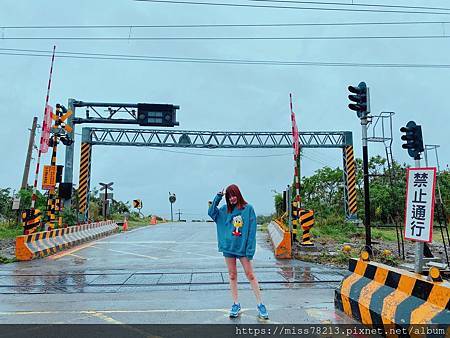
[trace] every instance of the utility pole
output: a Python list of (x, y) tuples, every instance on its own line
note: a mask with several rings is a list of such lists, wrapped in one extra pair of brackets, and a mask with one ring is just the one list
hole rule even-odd
[(369, 175), (368, 169), (369, 165), (368, 154), (368, 147), (367, 136), (368, 122), (367, 115), (361, 119), (362, 133), (363, 155), (363, 175), (365, 215), (365, 240), (366, 248), (369, 254), (372, 255), (371, 230), (370, 206)]
[(370, 107), (370, 102), (369, 89), (365, 82), (361, 82), (357, 87), (349, 85), (348, 90), (355, 95), (349, 95), (348, 98), (355, 103), (348, 104), (349, 109), (357, 112), (357, 115), (361, 122), (362, 130), (363, 161), (364, 191), (365, 221), (364, 219), (365, 231), (365, 250), (372, 256), (371, 226), (370, 209), (369, 173), (368, 170), (369, 163), (368, 158), (368, 146), (367, 133), (369, 121)]
[[(415, 270), (413, 270), (417, 273), (422, 273), (423, 269), (424, 246), (424, 242), (416, 241), (415, 244), (415, 258), (416, 256), (415, 263)], [(416, 168), (420, 168), (421, 167), (420, 160), (420, 154), (419, 152), (415, 158), (414, 157), (415, 162), (415, 166)]]
[(108, 187), (106, 184), (105, 189), (103, 204), (103, 213), (104, 219), (106, 222), (107, 218), (107, 208), (108, 198), (107, 200), (108, 194)]
[[(415, 121), (409, 121), (406, 126), (401, 128), (400, 131), (406, 134), (401, 136), (402, 141), (403, 139), (407, 143), (402, 144), (402, 148), (408, 150), (408, 155), (415, 159), (415, 167), (420, 168), (421, 166), (420, 161), (421, 157), (421, 153), (425, 150), (423, 142), (422, 130), (420, 125), (416, 125)], [(415, 273), (422, 273), (423, 269), (424, 242), (420, 241), (415, 241)]]
[(30, 135), (28, 147), (23, 176), (21, 187), (21, 189), (26, 189), (28, 185), (28, 181), (30, 166), (31, 160), (34, 144), (38, 118), (34, 116)]

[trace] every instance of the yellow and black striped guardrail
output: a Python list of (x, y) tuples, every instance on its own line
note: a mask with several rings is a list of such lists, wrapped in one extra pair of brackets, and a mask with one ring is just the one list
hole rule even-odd
[(103, 222), (98, 222), (54, 230), (39, 232), (27, 235), (18, 236), (16, 239), (16, 258), (21, 261), (30, 260), (54, 254), (58, 252), (76, 245), (103, 237), (111, 234), (118, 230), (118, 225), (112, 221), (101, 221)]
[(428, 325), (433, 324), (443, 325), (446, 329), (446, 337), (450, 336), (450, 283), (445, 281), (439, 282), (433, 281), (433, 278), (420, 275), (379, 263), (371, 262), (360, 259), (351, 259), (349, 265), (350, 275), (343, 280), (340, 286), (335, 292), (335, 307), (361, 323), (371, 327), (386, 329), (398, 326), (403, 327), (418, 324)]

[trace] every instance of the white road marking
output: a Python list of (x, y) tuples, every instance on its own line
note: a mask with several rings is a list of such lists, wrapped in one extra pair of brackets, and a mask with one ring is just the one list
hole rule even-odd
[(68, 253), (68, 255), (78, 258), (84, 260), (89, 260), (89, 258), (86, 258), (72, 253)]
[(94, 248), (102, 250), (107, 250), (113, 252), (121, 253), (123, 254), (130, 255), (147, 258), (155, 260), (159, 260), (159, 258), (151, 256), (138, 254), (130, 252), (125, 251), (117, 250), (106, 248), (102, 248), (94, 246), (91, 247)]
[(73, 253), (81, 250), (92, 246), (94, 243), (95, 242), (91, 242), (83, 244), (82, 244), (74, 248), (67, 250), (61, 252), (47, 257), (47, 259), (54, 260), (56, 260), (65, 256), (73, 254)]
[(104, 241), (98, 241), (102, 243), (101, 244), (105, 243), (106, 244), (216, 244), (217, 246), (217, 241), (172, 241), (160, 240), (140, 241), (108, 241), (102, 240)]
[[(67, 255), (71, 255), (74, 256), (73, 253), (86, 248), (90, 247), (94, 244), (98, 244), (109, 243), (111, 242), (105, 239), (109, 239), (119, 235), (123, 233), (118, 233), (109, 236), (103, 239), (96, 240), (91, 242), (85, 243), (75, 247), (47, 257), (47, 259), (54, 260), (56, 260), (63, 257)], [(128, 231), (127, 232), (127, 233), (131, 233), (135, 231), (141, 230), (146, 228), (150, 226), (145, 226), (139, 228)], [(126, 242), (118, 242), (121, 243), (128, 243)], [(89, 259), (83, 258), (87, 260)]]
[(190, 252), (188, 251), (183, 251), (171, 249), (165, 249), (167, 250), (178, 253), (181, 253), (191, 255), (195, 255), (205, 257), (212, 258), (216, 259), (217, 258), (221, 258), (222, 260), (222, 257), (218, 257), (217, 255), (209, 255), (197, 253)]

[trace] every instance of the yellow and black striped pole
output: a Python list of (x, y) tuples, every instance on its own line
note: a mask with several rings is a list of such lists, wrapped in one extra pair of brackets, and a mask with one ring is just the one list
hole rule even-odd
[(92, 148), (91, 144), (82, 141), (81, 145), (80, 166), (78, 195), (79, 197), (79, 210), (84, 216), (85, 222), (88, 218), (89, 204), (89, 192), (90, 182), (91, 160)]
[(42, 213), (39, 209), (31, 209), (29, 210), (24, 210), (22, 213), (22, 218), (24, 230), (24, 234), (31, 234), (37, 231), (40, 225)]
[(299, 222), (301, 226), (302, 232), (303, 230), (301, 244), (303, 246), (312, 246), (314, 245), (311, 239), (310, 229), (312, 228), (315, 222), (314, 215), (314, 211), (312, 210), (307, 210), (304, 209), (300, 210)]
[(296, 155), (298, 156), (294, 156), (295, 165), (294, 172), (294, 182), (295, 194), (292, 205), (293, 221), (292, 219), (293, 229), (293, 239), (299, 242), (300, 234), (300, 226), (299, 218), (301, 207), (300, 184), (300, 154)]
[[(49, 190), (49, 193), (47, 203), (47, 220), (48, 218), (47, 226), (50, 230), (55, 228), (56, 224), (56, 186)], [(55, 133), (53, 137), (51, 164), (52, 167), (56, 167), (57, 149), (58, 137), (56, 133)], [(56, 174), (56, 169), (55, 172)]]
[(345, 177), (345, 207), (346, 215), (347, 219), (357, 219), (357, 207), (356, 184), (356, 166), (354, 156), (353, 146), (347, 146), (343, 148), (344, 179)]

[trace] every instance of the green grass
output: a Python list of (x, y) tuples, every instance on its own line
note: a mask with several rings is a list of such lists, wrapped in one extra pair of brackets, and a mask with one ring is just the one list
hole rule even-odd
[(335, 224), (327, 222), (323, 224), (317, 223), (311, 230), (313, 238), (319, 238), (324, 241), (332, 241), (336, 242), (341, 243), (349, 242), (353, 237), (360, 237), (362, 234), (362, 229), (351, 223), (342, 223), (336, 222)]
[[(338, 219), (334, 221), (329, 219), (322, 220), (318, 219), (311, 231), (312, 235), (316, 238), (327, 241), (330, 240), (340, 243), (348, 242), (355, 238), (363, 238), (365, 231), (364, 227), (358, 227), (352, 223), (348, 223), (342, 220)], [(384, 229), (373, 227), (371, 229), (372, 237), (374, 240), (387, 241), (389, 242), (396, 241), (396, 234), (395, 229)]]
[[(128, 220), (128, 230), (136, 229), (137, 228), (146, 226), (150, 225), (150, 220), (147, 216), (146, 218), (138, 220)], [(122, 226), (120, 226), (118, 231), (122, 231)], [(119, 221), (123, 223), (123, 219)]]
[[(302, 253), (295, 258), (309, 262), (323, 264), (329, 264), (338, 266), (343, 267), (347, 267), (349, 262), (350, 258), (358, 258), (361, 251), (357, 248), (352, 248), (349, 253), (342, 250), (336, 250), (336, 253), (333, 255), (327, 252), (322, 252), (318, 255), (314, 255)], [(392, 266), (398, 266), (400, 261), (398, 257), (391, 253), (385, 254), (381, 252), (376, 255), (372, 260), (379, 262)]]
[(14, 257), (12, 258), (8, 258), (1, 256), (0, 256), (0, 264), (7, 264), (12, 263), (17, 261), (18, 260)]
[(23, 234), (23, 228), (19, 226), (12, 224), (4, 223), (0, 223), (0, 239), (11, 239)]
[(145, 226), (149, 225), (149, 222), (151, 222), (147, 219), (142, 219), (144, 220), (132, 220), (128, 221), (128, 228), (129, 230)]
[(394, 229), (388, 229), (372, 228), (371, 230), (372, 238), (377, 240), (390, 241), (397, 241), (396, 233)]

